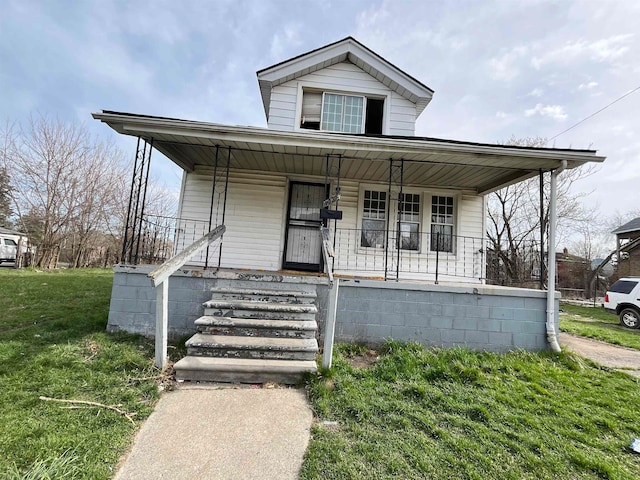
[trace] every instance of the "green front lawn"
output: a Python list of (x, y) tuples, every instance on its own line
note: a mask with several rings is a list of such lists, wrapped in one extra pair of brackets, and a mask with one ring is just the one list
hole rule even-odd
[[(158, 389), (154, 376), (152, 343), (140, 337), (120, 334), (114, 335), (105, 332), (113, 273), (109, 270), (67, 270), (44, 272), (1, 268), (0, 273), (0, 417), (0, 478), (79, 478), (106, 479), (113, 475), (118, 459), (128, 448), (139, 425), (151, 412), (158, 397)], [(88, 401), (117, 407), (136, 421), (134, 426), (125, 416), (106, 408), (39, 400), (41, 396), (59, 399)]]
[(505, 354), (476, 353), (461, 349), (429, 350), (413, 344), (406, 345), (390, 342), (371, 367), (354, 367), (349, 356), (358, 355), (358, 348), (340, 346), (330, 375), (312, 380), (309, 388), (312, 404), (319, 421), (312, 429), (312, 439), (306, 455), (301, 477), (305, 479), (383, 479), (387, 478), (432, 479), (600, 479), (637, 479), (640, 471), (640, 456), (628, 450), (631, 439), (640, 435), (640, 386), (637, 380), (625, 374), (601, 370), (576, 356), (565, 353), (557, 355), (520, 352)]
[(601, 307), (586, 307), (567, 304), (561, 304), (560, 325), (561, 330), (568, 333), (598, 340), (617, 345), (640, 350), (640, 330), (627, 328), (620, 325), (618, 316), (607, 312)]

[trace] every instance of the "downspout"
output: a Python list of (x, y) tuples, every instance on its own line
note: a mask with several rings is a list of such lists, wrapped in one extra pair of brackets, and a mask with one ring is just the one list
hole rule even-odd
[(549, 238), (547, 246), (548, 256), (548, 260), (547, 271), (548, 275), (547, 290), (547, 317), (546, 326), (547, 340), (553, 352), (560, 352), (561, 350), (556, 333), (555, 313), (555, 295), (556, 273), (555, 244), (557, 216), (557, 176), (567, 167), (567, 161), (562, 159), (561, 166), (551, 172), (549, 214)]

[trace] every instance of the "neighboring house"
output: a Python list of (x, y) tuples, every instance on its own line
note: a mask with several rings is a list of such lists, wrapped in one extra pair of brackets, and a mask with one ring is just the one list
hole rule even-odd
[(616, 234), (616, 249), (617, 265), (615, 273), (616, 278), (635, 276), (640, 276), (640, 240), (640, 216), (617, 228), (610, 233)]
[(567, 290), (567, 294), (572, 289), (575, 296), (585, 289), (585, 284), (587, 280), (588, 276), (591, 271), (591, 262), (583, 257), (569, 253), (568, 249), (564, 248), (562, 252), (556, 252), (557, 278), (557, 287), (562, 291)]
[[(133, 180), (129, 226), (123, 252), (123, 266), (117, 267), (109, 322), (110, 328), (153, 334), (155, 305), (146, 274), (152, 267), (126, 266), (154, 256), (159, 244), (172, 246), (178, 252), (218, 225), (227, 227), (222, 242), (194, 259), (173, 280), (184, 283), (169, 292), (169, 330), (175, 335), (196, 330), (192, 322), (203, 312), (200, 304), (211, 288), (226, 291), (246, 287), (249, 280), (271, 280), (270, 291), (276, 285), (303, 286), (319, 310), (317, 317), (322, 329), (327, 301), (326, 272), (341, 277), (336, 330), (337, 339), (375, 343), (390, 338), (420, 341), (432, 345), (464, 345), (478, 349), (545, 348), (545, 292), (485, 286), (485, 198), (488, 193), (547, 171), (605, 160), (593, 151), (493, 145), (415, 136), (415, 122), (432, 100), (433, 90), (350, 37), (256, 72), (268, 128), (236, 126), (107, 111), (92, 115), (120, 133), (139, 137)], [(161, 219), (147, 219), (139, 207), (144, 202), (151, 149), (159, 151), (184, 170), (177, 220), (169, 226)], [(326, 227), (324, 247), (335, 256), (323, 255), (322, 226)], [(222, 300), (215, 295), (208, 312)], [(219, 307), (229, 313), (239, 306)]]

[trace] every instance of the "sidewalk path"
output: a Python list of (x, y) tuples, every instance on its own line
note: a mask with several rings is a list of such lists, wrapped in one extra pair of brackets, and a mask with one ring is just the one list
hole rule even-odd
[(177, 390), (164, 394), (136, 436), (132, 450), (115, 476), (115, 480), (206, 479), (297, 479), (309, 438), (312, 415), (304, 390), (279, 388), (269, 389), (198, 387), (182, 386)]
[(610, 344), (565, 333), (560, 333), (560, 344), (566, 347), (570, 350), (603, 366), (620, 370), (629, 374), (640, 378), (640, 351)]

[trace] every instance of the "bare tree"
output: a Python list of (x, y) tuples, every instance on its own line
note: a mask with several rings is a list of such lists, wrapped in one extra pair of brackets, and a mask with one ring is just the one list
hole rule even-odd
[(48, 268), (55, 266), (59, 257), (61, 243), (74, 210), (78, 189), (83, 180), (79, 173), (83, 159), (88, 153), (87, 133), (81, 128), (62, 124), (59, 120), (52, 121), (43, 116), (31, 118), (26, 130), (20, 129), (17, 140), (8, 157), (17, 194), (17, 204), (19, 211), (26, 211), (42, 220), (42, 231), (37, 251), (36, 266)]
[[(503, 284), (533, 284), (537, 279), (544, 278), (544, 257), (541, 258), (541, 243), (548, 245), (549, 212), (548, 208), (550, 197), (549, 184), (544, 182), (542, 188), (542, 206), (540, 199), (540, 178), (532, 178), (517, 184), (509, 186), (490, 195), (488, 199), (488, 223), (487, 234), (490, 249), (488, 271), (492, 281)], [(581, 200), (585, 194), (573, 193), (572, 186), (578, 180), (595, 172), (593, 165), (565, 171), (558, 177), (557, 200), (558, 209), (557, 238), (559, 243), (567, 239), (576, 228), (592, 218), (583, 208)], [(544, 147), (548, 141), (544, 138), (538, 137), (519, 139), (513, 137), (505, 144), (534, 147)], [(556, 245), (546, 247), (555, 251)], [(544, 232), (542, 240), (540, 236), (540, 231)]]
[[(31, 117), (26, 128), (5, 129), (2, 136), (0, 172), (0, 195), (2, 191), (3, 167), (12, 180), (11, 197), (18, 224), (36, 245), (35, 265), (44, 268), (54, 268), (60, 259), (72, 267), (105, 266), (118, 260), (124, 229), (130, 188), (131, 166), (121, 151), (112, 145), (93, 138), (84, 127), (66, 123), (43, 116)], [(148, 190), (146, 214), (169, 216), (175, 212), (175, 202), (172, 195), (151, 180)]]
[(119, 188), (121, 179), (125, 174), (125, 165), (122, 153), (109, 144), (101, 143), (95, 143), (83, 161), (79, 172), (85, 180), (77, 191), (74, 212), (67, 227), (70, 246), (69, 261), (70, 266), (75, 268), (92, 265), (99, 262), (104, 254), (103, 233), (109, 230), (114, 219), (109, 212), (119, 208), (124, 202), (123, 192)]
[(70, 266), (79, 266), (91, 232), (97, 229), (104, 229), (106, 200), (112, 198), (107, 193), (113, 184), (122, 161), (120, 153), (110, 145), (96, 142), (82, 126), (67, 124), (41, 115), (30, 119), (26, 128), (18, 129), (4, 155), (14, 186), (14, 203), (21, 228), (37, 243), (35, 265), (44, 268), (51, 268), (56, 266), (63, 248), (70, 243), (72, 252)]

